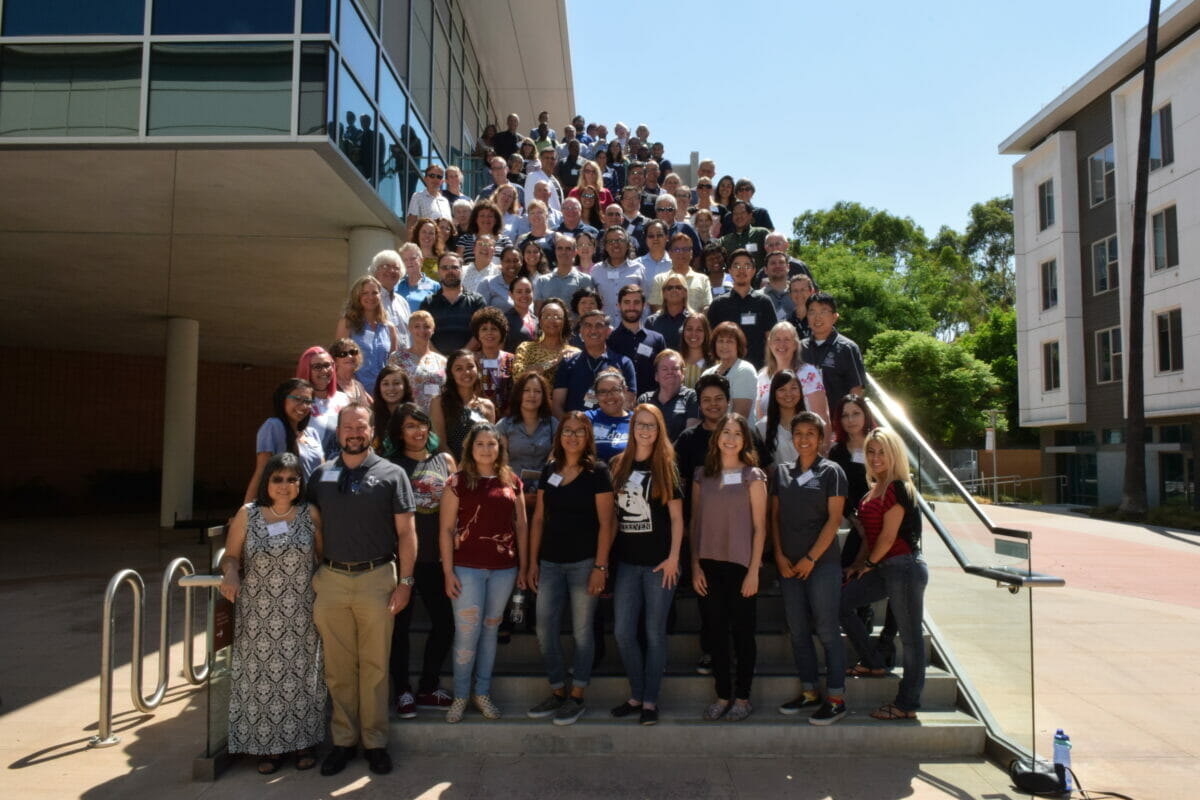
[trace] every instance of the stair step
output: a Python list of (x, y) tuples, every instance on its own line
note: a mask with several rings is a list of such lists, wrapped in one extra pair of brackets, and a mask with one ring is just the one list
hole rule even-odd
[(850, 714), (832, 726), (819, 727), (808, 724), (803, 716), (781, 716), (772, 708), (758, 708), (750, 718), (740, 723), (702, 721), (699, 709), (664, 706), (657, 726), (639, 726), (635, 720), (610, 718), (606, 706), (595, 705), (576, 725), (559, 727), (544, 719), (528, 720), (522, 708), (502, 704), (503, 719), (484, 721), (472, 707), (463, 723), (447, 725), (441, 713), (425, 712), (415, 720), (393, 721), (390, 734), (397, 753), (519, 755), (598, 755), (603, 754), (749, 756), (774, 755), (843, 755), (860, 754), (929, 757), (981, 756), (985, 741), (985, 727), (971, 716), (955, 710), (922, 711), (919, 721), (883, 722), (868, 717), (872, 707), (852, 704)]

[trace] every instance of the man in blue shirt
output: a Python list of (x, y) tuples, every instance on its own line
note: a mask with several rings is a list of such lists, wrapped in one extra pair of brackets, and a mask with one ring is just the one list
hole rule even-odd
[(661, 334), (643, 327), (642, 321), (645, 304), (642, 288), (635, 283), (622, 287), (618, 292), (618, 305), (620, 316), (620, 324), (608, 337), (608, 348), (626, 357), (633, 363), (639, 391), (648, 392), (658, 388), (654, 362), (657, 355), (666, 348), (666, 342)]
[(606, 341), (610, 330), (610, 323), (606, 313), (597, 308), (581, 314), (579, 328), (583, 347), (582, 352), (563, 360), (556, 373), (553, 395), (553, 413), (560, 419), (569, 411), (590, 409), (598, 405), (593, 389), (594, 377), (605, 368), (614, 367), (620, 370), (628, 388), (626, 395), (627, 404), (632, 405), (637, 391), (636, 377), (632, 361), (609, 348)]

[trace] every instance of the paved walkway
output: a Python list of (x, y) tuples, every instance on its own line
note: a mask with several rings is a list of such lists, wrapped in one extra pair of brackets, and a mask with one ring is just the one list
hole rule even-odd
[[(215, 785), (191, 781), (191, 763), (205, 745), (205, 696), (180, 679), (181, 646), (172, 647), (172, 687), (165, 705), (149, 717), (130, 711), (128, 665), (116, 671), (114, 701), (122, 744), (105, 750), (86, 750), (86, 739), (94, 733), (98, 684), (100, 599), (107, 580), (118, 567), (131, 566), (152, 577), (176, 554), (204, 564), (208, 554), (191, 533), (159, 532), (149, 516), (82, 521), (55, 519), (0, 522), (5, 555), (0, 571), (0, 796), (17, 798), (108, 797), (197, 798), (320, 797), (459, 798), (503, 795), (525, 797), (958, 798), (1019, 798), (1002, 771), (981, 760), (919, 762), (901, 758), (755, 759), (648, 758), (514, 759), (452, 757), (404, 760), (395, 774), (382, 779), (370, 775), (360, 759), (334, 780), (287, 768), (269, 780), (256, 775), (250, 763), (238, 764)], [(1200, 535), (1160, 531), (1041, 511), (997, 507), (991, 510), (998, 524), (1034, 530), (1034, 569), (1067, 577), (1069, 587), (1036, 593), (1037, 737), (1040, 752), (1046, 752), (1055, 727), (1066, 727), (1075, 744), (1075, 768), (1087, 788), (1116, 790), (1140, 799), (1191, 797), (1200, 739), (1200, 594), (1191, 588), (1200, 569)], [(149, 628), (158, 618), (156, 585), (147, 594)], [(149, 692), (158, 664), (147, 658), (145, 683)], [(118, 639), (118, 662), (128, 659), (128, 638)]]

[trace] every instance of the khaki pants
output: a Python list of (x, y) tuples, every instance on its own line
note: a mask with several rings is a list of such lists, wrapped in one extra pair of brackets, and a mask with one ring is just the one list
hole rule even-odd
[(313, 586), (316, 593), (313, 615), (323, 643), (325, 660), (324, 669), (332, 704), (331, 738), (336, 746), (355, 746), (361, 740), (362, 747), (370, 749), (386, 747), (389, 727), (388, 693), (390, 648), (394, 618), (388, 609), (388, 601), (397, 584), (394, 562), (365, 572), (345, 573), (321, 566), (314, 575)]

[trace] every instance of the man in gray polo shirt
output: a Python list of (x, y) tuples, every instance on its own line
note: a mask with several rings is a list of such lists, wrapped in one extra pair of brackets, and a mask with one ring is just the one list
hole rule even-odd
[(374, 418), (369, 406), (351, 402), (338, 416), (339, 457), (318, 467), (310, 478), (308, 498), (320, 511), (323, 533), (323, 560), (312, 581), (316, 596), (312, 615), (323, 642), (325, 663), (324, 671), (331, 698), (333, 748), (321, 765), (322, 775), (336, 775), (355, 754), (356, 745), (361, 741), (371, 771), (381, 775), (391, 771), (393, 765), (386, 749), (389, 728), (388, 709), (389, 656), (394, 616), (410, 603), (417, 543), (414, 522), (415, 500), (409, 480), (401, 468), (380, 458), (370, 448), (374, 435)]
[(557, 298), (568, 304), (576, 291), (586, 288), (592, 288), (594, 284), (590, 276), (582, 272), (573, 265), (576, 257), (575, 240), (572, 235), (562, 232), (554, 234), (555, 240), (556, 267), (554, 271), (534, 277), (534, 299), (538, 309), (550, 298)]

